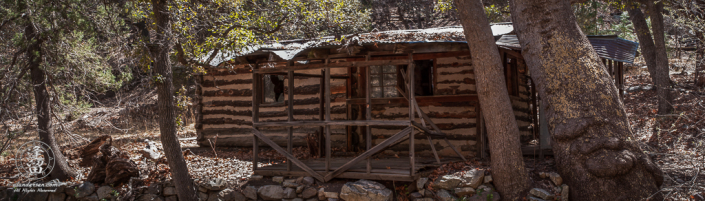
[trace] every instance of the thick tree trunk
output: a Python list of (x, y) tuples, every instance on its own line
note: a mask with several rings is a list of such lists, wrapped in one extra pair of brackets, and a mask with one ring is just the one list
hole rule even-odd
[(176, 124), (174, 96), (173, 78), (169, 54), (172, 48), (171, 27), (167, 0), (153, 0), (151, 1), (156, 23), (156, 43), (150, 45), (150, 50), (154, 63), (154, 70), (157, 77), (156, 80), (158, 99), (159, 122), (161, 138), (166, 157), (168, 161), (172, 177), (175, 181), (178, 199), (184, 201), (193, 201), (197, 200), (196, 190), (193, 182), (188, 173), (187, 165), (183, 157), (179, 141), (176, 135)]
[(663, 17), (661, 13), (664, 6), (660, 3), (655, 5), (651, 5), (649, 13), (652, 20), (652, 29), (654, 33), (653, 40), (644, 15), (640, 8), (635, 5), (628, 5), (628, 11), (636, 33), (645, 60), (654, 85), (657, 91), (659, 114), (668, 114), (672, 112), (673, 108), (671, 104), (672, 99), (671, 90), (671, 80), (669, 74), (668, 58), (666, 52), (664, 33)]
[[(663, 173), (634, 142), (627, 138), (632, 135), (624, 107), (614, 83), (591, 45), (577, 24), (569, 0), (511, 0), (510, 4), (513, 22), (523, 49), (523, 54), (543, 101), (542, 107), (548, 120), (549, 130), (552, 136), (557, 169), (571, 189), (570, 200), (642, 200), (657, 192), (663, 181)], [(660, 200), (658, 193), (651, 199)]]
[(68, 165), (66, 158), (62, 153), (58, 145), (51, 127), (52, 123), (51, 112), (51, 106), (50, 95), (47, 88), (45, 71), (40, 66), (42, 57), (41, 42), (36, 31), (32, 25), (29, 23), (25, 30), (25, 33), (31, 45), (27, 49), (27, 54), (33, 88), (36, 104), (37, 126), (38, 133), (40, 140), (50, 146), (54, 155), (55, 163), (53, 168), (50, 174), (50, 178), (64, 181), (76, 177), (77, 173)]
[(700, 71), (705, 70), (705, 33), (701, 32), (696, 32), (697, 41), (696, 60), (695, 73), (694, 82), (695, 86), (705, 86), (705, 79), (700, 79), (701, 75)]
[(456, 0), (455, 2), (469, 47), (476, 77), (478, 96), (482, 112), (487, 124), (489, 145), (492, 160), (493, 178), (498, 191), (505, 200), (520, 200), (529, 187), (528, 175), (525, 169), (521, 150), (520, 135), (512, 107), (503, 73), (501, 58), (498, 52), (489, 22), (485, 15), (483, 6), (480, 0)]

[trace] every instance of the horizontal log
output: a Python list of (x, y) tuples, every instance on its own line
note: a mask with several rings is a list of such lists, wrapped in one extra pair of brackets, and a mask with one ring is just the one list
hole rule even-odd
[(470, 78), (465, 78), (462, 80), (448, 80), (438, 81), (437, 84), (475, 84), (475, 80)]
[(248, 96), (252, 96), (252, 91), (249, 89), (221, 89), (223, 90), (218, 90), (208, 91), (204, 90), (203, 92), (203, 96)]
[(409, 121), (394, 121), (372, 120), (368, 121), (360, 120), (341, 120), (339, 121), (303, 121), (281, 122), (261, 122), (253, 124), (257, 127), (278, 126), (324, 126), (328, 125), (333, 126), (337, 125), (340, 126), (355, 126), (378, 125), (409, 125)]
[(470, 89), (463, 90), (445, 89), (437, 89), (436, 93), (437, 92), (439, 94), (448, 95), (452, 94), (465, 95), (476, 94), (478, 93), (474, 90), (468, 90)]
[[(440, 106), (436, 103), (442, 103), (463, 102), (466, 107), (468, 102), (475, 102), (478, 100), (476, 95), (449, 95), (447, 96), (416, 96), (417, 103), (421, 106), (431, 106), (429, 105)], [(408, 107), (408, 101), (402, 97), (397, 97), (393, 98), (379, 98), (371, 99), (371, 104), (375, 105), (396, 104), (401, 104)], [(347, 99), (347, 104), (365, 104), (366, 99), (362, 98)]]
[(204, 87), (214, 87), (227, 85), (236, 84), (252, 84), (252, 79), (240, 79), (230, 80), (216, 79), (216, 81), (202, 81), (201, 86)]
[(444, 63), (436, 63), (435, 67), (438, 68), (452, 68), (467, 67), (471, 67), (472, 65), (471, 61), (466, 61), (462, 62)]
[(256, 69), (255, 72), (260, 73), (264, 73), (285, 72), (295, 70), (319, 69), (324, 68), (338, 68), (355, 67), (377, 65), (407, 65), (409, 61), (405, 60), (379, 60), (377, 61), (358, 61), (346, 62), (332, 63), (324, 64), (326, 63), (304, 64), (295, 64), (297, 65), (287, 67), (269, 68)]
[[(252, 110), (243, 110), (239, 111), (231, 110), (204, 110), (202, 115), (217, 114), (221, 114), (241, 116), (252, 116)], [(293, 115), (319, 115), (320, 111), (320, 108), (315, 108), (311, 109), (294, 109)], [(287, 116), (289, 112), (283, 111), (259, 112), (259, 118), (272, 117), (280, 117)], [(347, 113), (347, 108), (344, 104), (339, 106), (331, 106), (331, 114), (342, 114)]]
[(470, 69), (466, 70), (462, 70), (457, 72), (439, 72), (439, 75), (443, 76), (444, 75), (449, 75), (466, 74), (474, 74), (474, 70)]

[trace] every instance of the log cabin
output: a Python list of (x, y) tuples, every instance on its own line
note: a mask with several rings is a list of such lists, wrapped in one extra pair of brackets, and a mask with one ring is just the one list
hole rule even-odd
[[(210, 146), (209, 141), (217, 142), (216, 146), (253, 147), (256, 161), (259, 146), (269, 146), (288, 158), (286, 163), (264, 167), (254, 167), (256, 175), (311, 176), (322, 181), (339, 178), (412, 181), (445, 162), (466, 160), (467, 158), (488, 156), (486, 133), (477, 96), (474, 69), (461, 26), (428, 29), (388, 31), (349, 35), (343, 38), (325, 37), (314, 40), (290, 40), (248, 48), (246, 52), (217, 55), (210, 63), (214, 68), (207, 68), (205, 74), (198, 77), (197, 140), (200, 146)], [(550, 138), (544, 125), (540, 124), (539, 107), (540, 101), (521, 53), (521, 48), (510, 23), (498, 23), (491, 25), (503, 63), (507, 87), (525, 151), (550, 149)], [(636, 53), (636, 43), (611, 36), (597, 36), (589, 38), (621, 91), (623, 84), (623, 62), (632, 62)], [(289, 154), (295, 146), (305, 146), (321, 158), (301, 161)], [(378, 156), (383, 153), (396, 156), (380, 161), (371, 161), (372, 156)]]

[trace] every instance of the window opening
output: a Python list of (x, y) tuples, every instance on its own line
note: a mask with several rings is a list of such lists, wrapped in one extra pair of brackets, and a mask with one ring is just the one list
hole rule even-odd
[(263, 103), (275, 103), (284, 101), (284, 96), (282, 95), (284, 90), (284, 75), (263, 75), (263, 84), (264, 82), (263, 89), (264, 93), (263, 94)]

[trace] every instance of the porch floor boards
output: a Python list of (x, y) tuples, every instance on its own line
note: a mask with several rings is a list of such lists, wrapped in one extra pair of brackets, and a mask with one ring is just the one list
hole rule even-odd
[[(371, 159), (371, 163), (372, 169), (370, 174), (366, 174), (366, 159), (357, 163), (336, 178), (360, 179), (379, 180), (412, 181), (428, 175), (436, 168), (445, 163), (463, 161), (459, 158), (449, 157), (445, 157), (441, 159), (441, 164), (437, 164), (435, 158), (415, 157), (415, 176), (410, 176), (410, 169), (409, 158), (400, 158)], [(290, 172), (286, 170), (287, 166), (285, 163), (281, 163), (263, 167), (258, 167), (254, 174), (266, 176), (311, 176), (306, 172), (293, 164)], [(302, 160), (302, 162), (315, 171), (322, 175), (326, 175), (325, 168), (325, 159), (320, 158), (316, 159)], [(354, 159), (352, 158), (331, 158), (330, 164), (331, 168), (329, 172), (333, 171), (344, 164)]]

